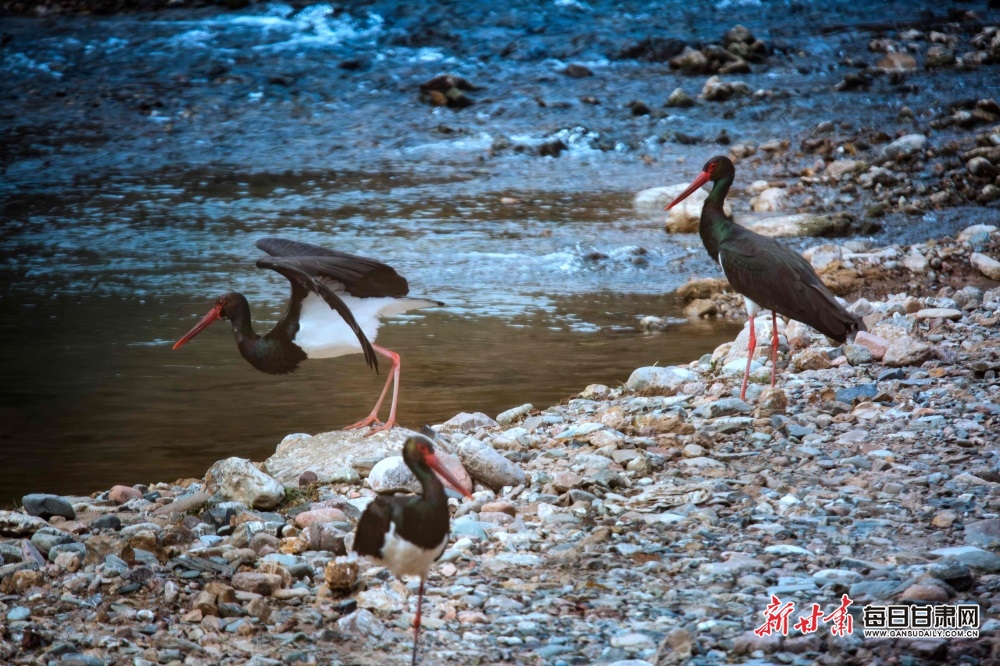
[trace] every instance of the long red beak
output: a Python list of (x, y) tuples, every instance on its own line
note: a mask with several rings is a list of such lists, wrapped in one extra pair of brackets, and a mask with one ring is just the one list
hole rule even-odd
[(703, 171), (692, 183), (687, 189), (668, 205), (666, 206), (664, 210), (668, 210), (689, 196), (711, 179), (711, 172)]
[(472, 495), (464, 489), (461, 483), (451, 474), (434, 453), (431, 453), (425, 456), (425, 460), (430, 467), (446, 482), (455, 490), (467, 498), (472, 499)]
[(176, 350), (193, 338), (203, 330), (213, 323), (221, 318), (221, 305), (216, 305), (187, 333), (173, 345), (172, 349)]

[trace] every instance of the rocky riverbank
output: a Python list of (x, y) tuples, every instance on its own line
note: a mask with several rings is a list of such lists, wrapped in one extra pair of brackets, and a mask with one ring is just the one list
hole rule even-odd
[[(819, 246), (806, 253), (826, 278), (852, 283), (852, 310), (864, 316), (869, 331), (838, 348), (799, 324), (781, 322), (777, 390), (769, 388), (768, 352), (760, 349), (746, 403), (737, 398), (748, 334), (685, 366), (638, 368), (624, 386), (591, 385), (562, 404), (537, 410), (525, 405), (500, 415), (460, 414), (438, 427), (449, 464), (475, 490), (475, 501), (454, 503), (453, 540), (429, 579), (422, 644), (424, 663), (535, 664), (797, 664), (995, 663), (1000, 653), (1000, 452), (1000, 290), (994, 270), (1000, 232), (980, 225), (952, 238), (908, 247)], [(288, 436), (262, 465), (234, 458), (219, 462), (202, 478), (113, 489), (89, 497), (25, 496), (21, 510), (0, 512), (0, 658), (13, 664), (388, 664), (408, 660), (416, 587), (348, 555), (357, 518), (373, 494), (413, 486), (397, 455), (406, 431), (366, 438), (346, 432)], [(872, 603), (979, 605), (979, 639), (875, 639), (862, 636), (860, 609)], [(756, 635), (773, 594), (803, 611), (814, 602), (830, 613), (846, 593), (852, 601), (853, 633), (837, 636), (823, 623), (816, 632)], [(737, 311), (722, 281), (688, 285), (701, 316)], [(769, 339), (769, 315), (756, 320), (760, 339)]]

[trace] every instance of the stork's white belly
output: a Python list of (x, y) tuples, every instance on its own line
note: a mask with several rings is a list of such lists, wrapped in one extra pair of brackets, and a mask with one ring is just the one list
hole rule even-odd
[[(309, 358), (328, 358), (363, 352), (358, 338), (341, 316), (318, 295), (310, 293), (302, 302), (298, 331), (293, 342), (302, 349)], [(351, 311), (355, 319), (369, 341), (374, 343), (381, 323), (380, 318), (435, 304), (432, 300), (384, 297), (378, 298), (356, 298), (339, 291), (340, 297)]]
[(447, 534), (437, 548), (425, 550), (395, 535), (395, 525), (390, 523), (390, 530), (386, 535), (382, 551), (381, 561), (397, 576), (411, 575), (424, 577), (445, 548), (447, 541)]

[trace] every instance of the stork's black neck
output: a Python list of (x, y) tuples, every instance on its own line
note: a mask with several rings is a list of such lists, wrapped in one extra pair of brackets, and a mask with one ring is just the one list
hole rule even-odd
[(298, 329), (297, 317), (290, 317), (288, 311), (272, 330), (263, 336), (256, 333), (252, 328), (249, 304), (243, 294), (234, 294), (235, 300), (227, 314), (232, 324), (234, 335), (239, 351), (243, 358), (257, 369), (268, 374), (285, 374), (295, 371), (300, 363), (307, 358), (305, 352), (293, 342), (293, 338)]
[(403, 457), (422, 486), (422, 496), (409, 499), (403, 510), (402, 520), (396, 526), (398, 535), (417, 546), (430, 550), (437, 547), (448, 533), (450, 525), (450, 515), (444, 486), (428, 465), (422, 460), (410, 460)]
[(699, 234), (707, 251), (714, 261), (719, 262), (719, 247), (722, 240), (726, 237), (733, 227), (734, 223), (726, 214), (724, 208), (725, 200), (733, 182), (735, 173), (731, 173), (715, 181), (711, 191), (703, 205), (699, 228)]

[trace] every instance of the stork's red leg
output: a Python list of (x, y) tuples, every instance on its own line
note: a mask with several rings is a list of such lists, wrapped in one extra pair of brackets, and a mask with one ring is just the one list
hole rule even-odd
[(776, 314), (772, 309), (772, 361), (771, 386), (774, 387), (776, 379), (776, 371), (778, 348), (779, 343), (778, 338), (776, 318)]
[(418, 602), (414, 625), (414, 640), (411, 666), (416, 666), (417, 661), (418, 643), (418, 639), (421, 622), (422, 599), (424, 591), (424, 578), (421, 576), (420, 581), (418, 595)]
[(745, 371), (741, 390), (740, 399), (745, 401), (745, 397), (752, 360), (756, 345), (755, 321), (753, 316), (751, 315), (749, 320), (750, 330), (747, 365)]
[[(365, 427), (374, 424), (379, 425), (368, 434), (384, 430), (388, 430), (396, 425), (395, 417), (399, 383), (400, 369), (400, 357), (394, 352), (378, 345), (372, 344), (373, 349), (378, 353), (389, 358), (392, 364), (382, 391), (371, 413), (364, 419), (348, 426), (344, 429), (353, 429)], [(393, 387), (392, 400), (388, 419), (383, 425), (378, 419), (378, 413), (389, 389), (391, 383)]]

